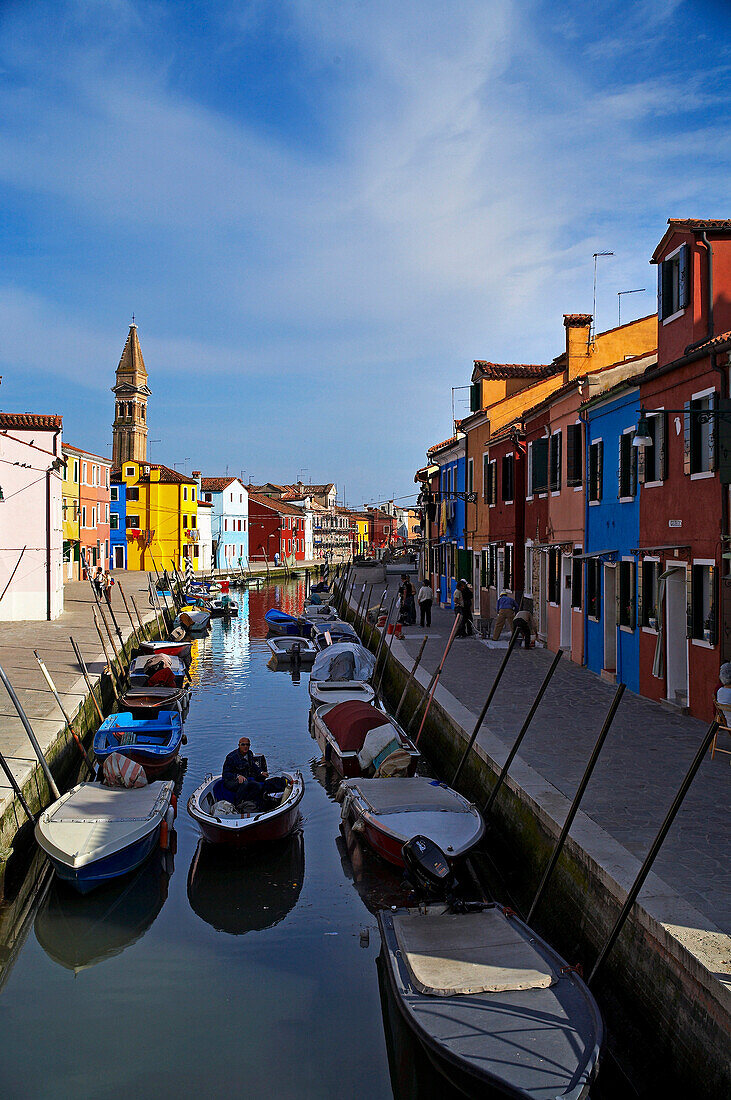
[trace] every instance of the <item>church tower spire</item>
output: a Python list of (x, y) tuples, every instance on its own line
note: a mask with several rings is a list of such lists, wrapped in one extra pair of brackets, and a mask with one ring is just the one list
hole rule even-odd
[(116, 398), (113, 428), (113, 466), (118, 466), (129, 460), (144, 462), (147, 457), (147, 399), (152, 394), (147, 385), (148, 378), (133, 316), (133, 319), (116, 373), (116, 382), (112, 390)]

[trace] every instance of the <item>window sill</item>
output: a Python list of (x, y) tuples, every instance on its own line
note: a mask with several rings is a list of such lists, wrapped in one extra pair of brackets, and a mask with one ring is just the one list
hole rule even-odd
[(620, 504), (627, 503), (634, 503), (636, 497), (632, 496), (627, 496), (623, 497), (619, 497), (618, 501)]
[(623, 624), (619, 624), (619, 631), (626, 633), (634, 633), (634, 628)]
[(712, 470), (708, 471), (702, 471), (689, 474), (691, 480), (698, 480), (711, 478), (716, 476), (716, 470)]
[(583, 485), (576, 485), (578, 486), (573, 486), (574, 493), (575, 492), (579, 492), (583, 490)]
[(656, 636), (660, 633), (656, 628), (652, 628), (648, 626), (642, 626), (642, 632), (651, 635)]
[(589, 500), (589, 507), (601, 505), (601, 500)]
[(661, 323), (665, 325), (672, 322), (685, 314), (685, 308), (682, 309), (677, 311), (673, 314), (663, 319)]
[(691, 641), (692, 645), (705, 649), (712, 650), (715, 648), (714, 644), (708, 642), (703, 639), (692, 638)]
[(561, 492), (560, 488), (559, 490), (552, 490), (551, 492), (551, 496), (554, 497), (560, 496)]
[(587, 615), (587, 620), (599, 624), (601, 620), (597, 617), (591, 615)]

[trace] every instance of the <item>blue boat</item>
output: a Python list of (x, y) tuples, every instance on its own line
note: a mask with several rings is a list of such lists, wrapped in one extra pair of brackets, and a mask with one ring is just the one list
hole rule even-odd
[(271, 632), (280, 635), (296, 635), (305, 637), (309, 637), (311, 632), (311, 624), (304, 620), (272, 608), (265, 615), (265, 619)]
[(156, 848), (167, 846), (175, 815), (174, 782), (154, 782), (140, 788), (127, 789), (90, 782), (78, 784), (41, 814), (35, 828), (35, 839), (51, 861), (58, 876), (84, 894), (103, 884), (130, 872), (143, 863)]
[(116, 713), (105, 719), (95, 734), (93, 745), (96, 758), (102, 763), (114, 751), (142, 765), (148, 775), (164, 768), (174, 760), (182, 743), (183, 729), (181, 714), (176, 710), (161, 710), (155, 718), (137, 719), (129, 712)]

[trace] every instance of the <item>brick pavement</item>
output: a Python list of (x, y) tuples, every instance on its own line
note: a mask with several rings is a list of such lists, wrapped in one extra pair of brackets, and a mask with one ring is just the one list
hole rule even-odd
[[(644, 857), (707, 728), (698, 720), (668, 711), (651, 701), (626, 690), (580, 809), (640, 861)], [(707, 755), (654, 865), (654, 873), (723, 932), (731, 933), (731, 871), (728, 858), (728, 831), (730, 782), (729, 757)], [(616, 688), (563, 657), (522, 745), (519, 757), (567, 797), (572, 798)], [(541, 648), (527, 651), (515, 649), (477, 740), (483, 747), (491, 734), (509, 748), (555, 655)], [(476, 638), (455, 640), (439, 683), (476, 717), (484, 703), (505, 650), (492, 649)], [(451, 611), (433, 608), (431, 631), (414, 626), (406, 628), (405, 651), (414, 659), (425, 633), (430, 636), (420, 666), (429, 675), (438, 665), (454, 619)], [(399, 579), (388, 577), (391, 595)]]

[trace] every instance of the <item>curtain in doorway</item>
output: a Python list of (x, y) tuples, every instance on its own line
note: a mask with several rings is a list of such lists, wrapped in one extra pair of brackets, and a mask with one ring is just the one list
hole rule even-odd
[(652, 675), (657, 678), (664, 679), (665, 673), (665, 605), (664, 601), (667, 577), (670, 571), (668, 570), (660, 574), (658, 581), (657, 608), (657, 634), (655, 651), (652, 671)]

